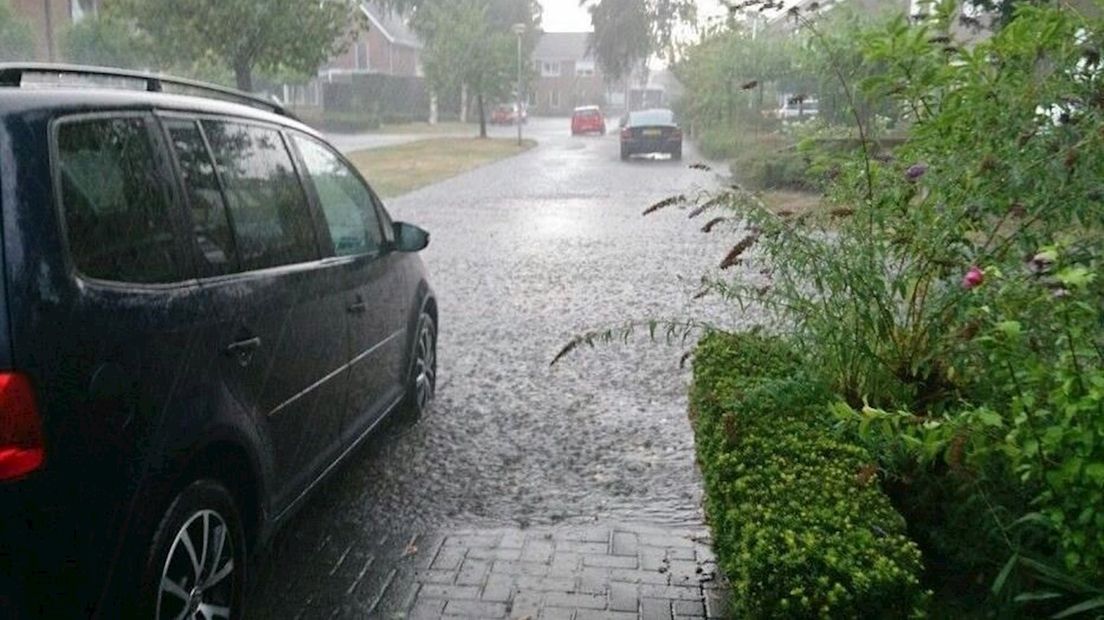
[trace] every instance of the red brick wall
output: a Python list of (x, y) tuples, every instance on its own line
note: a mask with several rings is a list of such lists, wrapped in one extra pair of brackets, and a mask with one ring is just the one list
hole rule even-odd
[(362, 32), (352, 44), (342, 53), (334, 57), (325, 67), (346, 71), (352, 71), (357, 69), (357, 44), (368, 45), (368, 65), (367, 70), (371, 72), (398, 75), (416, 75), (417, 51), (407, 47), (392, 45), (378, 29), (373, 28), (366, 33)]
[[(572, 61), (561, 62), (561, 73), (559, 77), (544, 77), (540, 75), (539, 60), (536, 66), (537, 76), (534, 92), (533, 109), (536, 114), (558, 116), (569, 115), (575, 107), (585, 105), (605, 105), (606, 87), (603, 79), (596, 69), (595, 75), (587, 77), (576, 76), (576, 64)], [(552, 93), (557, 94), (554, 101)]]

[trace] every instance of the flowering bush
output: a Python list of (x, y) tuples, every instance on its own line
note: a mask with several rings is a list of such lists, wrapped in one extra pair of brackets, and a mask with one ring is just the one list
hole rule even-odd
[(708, 230), (735, 229), (741, 238), (721, 266), (746, 268), (703, 279), (703, 292), (774, 309), (775, 329), (791, 333), (800, 353), (842, 401), (833, 408), (846, 431), (855, 433), (876, 456), (912, 528), (949, 579), (988, 582), (993, 599), (1039, 612), (1074, 614), (1104, 608), (1104, 288), (1099, 275), (1104, 267), (1104, 22), (1062, 9), (1026, 5), (991, 39), (968, 49), (954, 45), (947, 24), (910, 25), (904, 18), (861, 38), (867, 64), (885, 69), (860, 81), (865, 101), (881, 99), (907, 111), (909, 138), (889, 157), (877, 153), (858, 113), (860, 150), (832, 159), (831, 209), (820, 216), (771, 214), (753, 194), (730, 188), (696, 202), (692, 215), (727, 206), (729, 213), (711, 221)]

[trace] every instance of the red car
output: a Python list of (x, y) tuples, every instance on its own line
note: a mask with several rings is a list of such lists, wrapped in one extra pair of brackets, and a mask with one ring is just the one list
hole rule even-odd
[(575, 109), (572, 118), (572, 135), (578, 135), (590, 133), (597, 133), (603, 135), (606, 133), (605, 118), (598, 106), (583, 106)]
[(523, 105), (520, 109), (520, 114), (517, 104), (502, 104), (493, 109), (491, 116), (491, 124), (512, 125), (517, 123), (519, 118), (522, 124), (527, 123), (527, 111)]

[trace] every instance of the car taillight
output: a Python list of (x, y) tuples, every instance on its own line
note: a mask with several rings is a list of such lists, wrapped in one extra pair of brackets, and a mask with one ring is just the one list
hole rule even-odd
[(681, 129), (680, 129), (675, 128), (671, 133), (671, 137), (674, 139), (682, 139), (683, 135)]
[(628, 128), (623, 128), (621, 131), (621, 138), (624, 139), (630, 139), (632, 136), (632, 130)]
[(2, 372), (0, 376), (0, 481), (10, 480), (22, 477), (40, 468), (44, 461), (45, 455), (41, 422), (32, 386), (26, 376), (18, 373)]

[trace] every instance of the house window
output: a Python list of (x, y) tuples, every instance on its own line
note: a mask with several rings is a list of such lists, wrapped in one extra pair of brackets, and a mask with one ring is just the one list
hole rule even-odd
[(368, 42), (363, 41), (358, 41), (355, 46), (356, 65), (356, 69), (362, 71), (366, 71), (370, 69), (370, 54)]
[(594, 77), (596, 71), (595, 62), (588, 60), (577, 61), (575, 67), (576, 77)]
[(560, 94), (558, 90), (553, 90), (549, 92), (549, 107), (553, 109), (559, 108), (560, 104)]
[(561, 64), (557, 62), (542, 61), (541, 64), (541, 73), (542, 77), (559, 77), (561, 74)]

